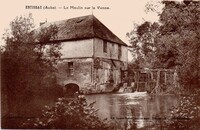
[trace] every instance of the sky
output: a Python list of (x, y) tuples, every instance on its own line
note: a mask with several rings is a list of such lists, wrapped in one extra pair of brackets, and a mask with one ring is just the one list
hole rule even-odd
[[(116, 35), (123, 41), (128, 44), (128, 39), (125, 34), (133, 29), (133, 24), (136, 23), (140, 24), (145, 21), (152, 21), (150, 22), (158, 21), (158, 17), (156, 13), (145, 13), (145, 4), (151, 0), (19, 0), (14, 2), (13, 0), (6, 0), (1, 4), (0, 13), (1, 18), (0, 27), (0, 38), (5, 31), (5, 29), (9, 29), (9, 24), (16, 16), (27, 15), (30, 13), (32, 13), (36, 27), (38, 27), (40, 22), (44, 22), (46, 19), (48, 23), (49, 22), (57, 21), (71, 18), (80, 16), (89, 15), (93, 14), (96, 17)], [(42, 9), (26, 9), (26, 6), (42, 6)], [(48, 6), (56, 7), (56, 9), (43, 9), (43, 6)], [(83, 7), (83, 9), (70, 9), (70, 6), (79, 7)], [(98, 6), (104, 7), (108, 7), (110, 9), (97, 9)], [(0, 45), (4, 45), (4, 40), (0, 39)], [(85, 9), (85, 7), (90, 7), (90, 9)], [(92, 6), (96, 9), (91, 9)]]

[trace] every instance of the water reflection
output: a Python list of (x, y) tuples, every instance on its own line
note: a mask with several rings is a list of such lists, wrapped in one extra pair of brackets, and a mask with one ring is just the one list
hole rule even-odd
[(137, 128), (141, 128), (145, 126), (150, 125), (160, 118), (162, 119), (163, 118), (169, 114), (169, 111), (172, 106), (176, 106), (178, 103), (177, 97), (173, 95), (150, 95), (143, 93), (129, 93), (125, 94), (108, 94), (90, 95), (86, 96), (86, 100), (87, 99), (89, 103), (96, 101), (96, 104), (93, 106), (97, 109), (99, 109), (98, 114), (98, 115), (101, 119), (105, 119), (106, 118), (114, 122), (124, 128), (128, 128), (131, 124), (135, 124)]

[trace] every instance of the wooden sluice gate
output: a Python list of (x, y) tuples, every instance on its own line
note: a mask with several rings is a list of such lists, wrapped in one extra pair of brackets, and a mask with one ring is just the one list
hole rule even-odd
[(177, 72), (173, 69), (136, 69), (130, 74), (129, 72), (127, 82), (125, 82), (123, 87), (122, 87), (124, 90), (124, 92), (140, 92), (157, 93), (168, 92), (177, 91), (174, 89), (179, 88)]

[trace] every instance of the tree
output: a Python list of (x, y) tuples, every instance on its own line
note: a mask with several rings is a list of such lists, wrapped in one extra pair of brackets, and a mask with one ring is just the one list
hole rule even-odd
[(200, 64), (199, 66), (200, 58), (199, 53), (200, 49), (200, 45), (199, 41), (200, 37), (200, 17), (199, 13), (200, 7), (200, 2), (194, 1), (185, 1), (181, 2), (169, 1), (163, 1), (164, 6), (162, 11), (159, 15), (160, 19), (159, 23), (154, 23), (146, 22), (136, 27), (136, 29), (131, 32), (129, 36), (134, 49), (137, 51), (133, 52), (138, 55), (137, 59), (142, 63), (141, 67), (156, 68), (170, 68), (177, 69), (178, 71), (179, 82), (188, 89), (191, 85), (196, 87), (200, 86), (200, 74), (199, 70)]
[[(55, 66), (61, 55), (59, 51), (60, 47), (59, 43), (52, 43), (48, 45), (44, 43), (49, 43), (53, 36), (56, 36), (57, 28), (54, 24), (45, 29), (41, 30), (39, 34), (37, 34), (33, 31), (34, 27), (33, 19), (31, 13), (27, 16), (23, 16), (17, 17), (10, 23), (10, 31), (4, 34), (5, 46), (3, 47), (3, 51), (1, 51), (1, 64), (2, 62), (1, 71), (2, 91), (2, 95), (6, 95), (8, 103), (8, 108), (10, 113), (14, 112), (19, 114), (19, 113), (23, 112), (24, 103), (29, 102), (34, 95), (38, 94), (38, 91), (46, 87), (51, 87), (56, 85), (55, 72), (56, 71)], [(12, 109), (17, 108), (17, 111)], [(36, 36), (38, 37), (36, 42)]]
[[(185, 1), (180, 3), (174, 2), (168, 2), (167, 1), (163, 2), (165, 5), (163, 9), (163, 11), (160, 16), (160, 21), (162, 25), (160, 31), (161, 35), (159, 38), (160, 48), (161, 50), (157, 52), (161, 55), (159, 58), (161, 60), (166, 60), (167, 63), (171, 60), (175, 63), (170, 65), (174, 66), (177, 66), (179, 71), (180, 83), (186, 87), (186, 86), (190, 88), (189, 86), (193, 85), (198, 87), (199, 85), (199, 57), (200, 45), (199, 41), (200, 37), (200, 17), (199, 13), (200, 6), (200, 2), (185, 2)], [(167, 50), (170, 55), (171, 53), (171, 57), (167, 56), (166, 58), (161, 56), (163, 55), (162, 54), (166, 53)]]
[[(136, 62), (139, 62), (140, 67), (143, 68), (147, 67), (149, 68), (153, 68), (155, 67), (153, 63), (155, 62), (151, 59), (155, 59), (155, 50), (156, 52), (157, 43), (156, 39), (159, 32), (159, 26), (161, 26), (157, 23), (156, 22), (152, 24), (152, 23), (146, 21), (140, 25), (136, 25), (134, 30), (127, 34), (127, 35), (130, 39), (130, 43), (132, 44), (133, 48), (133, 53), (136, 53)], [(153, 56), (154, 58), (152, 58)]]

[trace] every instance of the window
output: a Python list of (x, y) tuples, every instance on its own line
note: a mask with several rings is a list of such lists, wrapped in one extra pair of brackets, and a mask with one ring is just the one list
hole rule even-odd
[(122, 55), (121, 45), (118, 45), (118, 59), (120, 59)]
[(105, 40), (103, 40), (103, 52), (106, 53), (107, 53), (107, 41)]
[(71, 76), (74, 74), (74, 66), (73, 62), (68, 62), (68, 75)]

